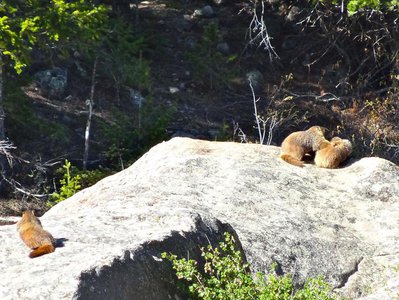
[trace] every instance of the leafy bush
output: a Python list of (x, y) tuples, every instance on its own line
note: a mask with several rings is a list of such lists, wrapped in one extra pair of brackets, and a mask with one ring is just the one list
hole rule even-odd
[(83, 171), (79, 170), (76, 172), (80, 179), (79, 183), (82, 189), (90, 186), (93, 185), (100, 180), (112, 174), (113, 173), (109, 170), (100, 168), (101, 169), (89, 170), (85, 170)]
[[(385, 9), (392, 10), (396, 7), (397, 9), (398, 5), (398, 0), (350, 0), (346, 2), (346, 7), (347, 9), (349, 14), (351, 15), (362, 9), (373, 9), (378, 10)], [(334, 5), (342, 5), (343, 1), (333, 0), (323, 0), (322, 2), (330, 3)]]
[(62, 167), (64, 170), (63, 178), (60, 181), (61, 186), (60, 188), (60, 192), (54, 192), (50, 197), (48, 204), (50, 207), (70, 197), (75, 194), (75, 193), (81, 189), (80, 180), (81, 182), (81, 177), (78, 175), (72, 176), (71, 173), (71, 163), (67, 160), (65, 160), (65, 164)]
[(260, 272), (253, 278), (249, 271), (249, 265), (244, 262), (240, 251), (235, 250), (234, 238), (228, 233), (225, 233), (225, 240), (219, 244), (219, 247), (208, 246), (206, 250), (202, 247), (201, 251), (205, 261), (203, 272), (199, 270), (196, 260), (178, 259), (176, 255), (169, 253), (162, 253), (162, 257), (172, 262), (173, 267), (176, 272), (177, 278), (185, 281), (188, 285), (188, 290), (191, 296), (195, 299), (214, 300), (214, 299), (233, 300), (246, 300), (250, 299), (269, 300), (329, 300), (338, 299), (332, 293), (328, 284), (320, 278), (309, 279), (305, 284), (303, 288), (299, 290), (295, 290), (291, 275), (277, 276), (272, 272), (266, 275)]

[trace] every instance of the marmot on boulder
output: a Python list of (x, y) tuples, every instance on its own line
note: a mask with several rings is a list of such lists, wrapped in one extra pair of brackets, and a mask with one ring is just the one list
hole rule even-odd
[(29, 255), (30, 258), (34, 258), (49, 253), (54, 252), (55, 248), (55, 241), (52, 235), (48, 232), (44, 230), (39, 219), (35, 216), (33, 211), (28, 210), (22, 213), (22, 217), (17, 224), (17, 229), (21, 238), (26, 245), (33, 250)]
[(316, 151), (324, 147), (324, 143), (330, 143), (326, 139), (324, 135), (327, 130), (326, 128), (318, 126), (313, 126), (305, 131), (294, 132), (287, 136), (282, 143), (281, 147), (281, 151), (280, 158), (289, 163), (296, 166), (300, 167), (304, 166), (303, 159), (305, 155)]
[(318, 167), (327, 168), (336, 168), (344, 161), (348, 158), (352, 151), (352, 145), (350, 141), (346, 139), (342, 139), (338, 137), (334, 137), (328, 144), (324, 144), (322, 148), (316, 152), (315, 159), (315, 163)]

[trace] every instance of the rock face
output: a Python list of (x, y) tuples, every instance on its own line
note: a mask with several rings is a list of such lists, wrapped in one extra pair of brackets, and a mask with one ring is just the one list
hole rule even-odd
[(50, 70), (47, 70), (36, 73), (35, 76), (37, 83), (41, 89), (44, 95), (51, 97), (60, 98), (62, 97), (64, 93), (67, 86), (67, 71), (57, 67)]
[(365, 158), (341, 169), (329, 170), (307, 165), (303, 168), (294, 167), (278, 159), (279, 147), (245, 144), (200, 141), (187, 138), (175, 138), (170, 141), (157, 145), (128, 169), (107, 178), (55, 206), (41, 218), (42, 224), (65, 246), (57, 248), (55, 252), (35, 259), (28, 259), (29, 250), (18, 237), (15, 225), (0, 226), (1, 245), (0, 254), (0, 299), (188, 299), (176, 287), (170, 265), (160, 259), (160, 252), (171, 251), (185, 257), (196, 258), (199, 254), (199, 247), (210, 244), (216, 245), (226, 230), (236, 234), (247, 258), (254, 270), (267, 271), (272, 262), (277, 262), (279, 272), (293, 274), (295, 282), (299, 285), (308, 277), (323, 275), (337, 290), (350, 299), (393, 299), (399, 293), (399, 167), (380, 158)]

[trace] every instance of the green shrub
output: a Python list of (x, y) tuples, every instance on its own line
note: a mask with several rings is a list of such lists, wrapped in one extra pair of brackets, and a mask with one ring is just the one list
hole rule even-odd
[(72, 176), (71, 173), (71, 163), (67, 160), (65, 160), (65, 164), (62, 166), (63, 170), (63, 177), (60, 181), (61, 186), (60, 189), (59, 194), (58, 192), (54, 192), (50, 197), (48, 204), (51, 207), (60, 202), (70, 197), (75, 194), (75, 193), (81, 189), (80, 180), (81, 182), (81, 177), (78, 175)]
[[(348, 0), (350, 1), (345, 1), (346, 8), (349, 14), (351, 15), (363, 9), (383, 10), (384, 9), (393, 10), (398, 7), (398, 0)], [(323, 2), (340, 6), (342, 5), (342, 1), (334, 0), (324, 0), (320, 2)]]
[(80, 177), (80, 179), (79, 183), (82, 189), (93, 185), (97, 182), (106, 177), (112, 174), (111, 170), (99, 168), (101, 169), (89, 170), (79, 170), (75, 173)]
[(278, 276), (271, 272), (268, 275), (258, 272), (254, 278), (249, 271), (249, 265), (244, 262), (240, 251), (235, 250), (234, 238), (228, 233), (225, 233), (225, 240), (219, 244), (219, 247), (208, 246), (206, 250), (202, 247), (201, 251), (205, 261), (204, 267), (202, 273), (199, 269), (196, 260), (178, 259), (176, 255), (169, 253), (162, 253), (162, 257), (172, 262), (173, 268), (176, 272), (177, 278), (183, 280), (188, 286), (188, 291), (191, 297), (195, 299), (214, 300), (214, 299), (233, 300), (246, 300), (250, 299), (269, 300), (332, 300), (338, 298), (333, 295), (329, 286), (322, 278), (309, 279), (302, 289), (295, 290), (291, 275)]
[(225, 120), (223, 120), (223, 122), (220, 126), (216, 136), (215, 135), (215, 140), (218, 141), (227, 141), (231, 140), (232, 130), (231, 130), (229, 125), (227, 124)]
[(167, 133), (166, 129), (175, 111), (174, 107), (165, 108), (155, 104), (147, 97), (143, 104), (136, 112), (129, 115), (117, 109), (112, 110), (113, 124), (105, 123), (101, 123), (101, 131), (109, 145), (105, 155), (110, 165), (115, 168), (129, 164), (151, 148), (151, 147), (167, 138)]

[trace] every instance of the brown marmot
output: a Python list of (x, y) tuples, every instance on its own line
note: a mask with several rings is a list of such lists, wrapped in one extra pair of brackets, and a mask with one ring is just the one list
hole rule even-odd
[(338, 137), (334, 137), (328, 144), (324, 144), (322, 148), (316, 152), (315, 159), (315, 163), (318, 167), (327, 168), (336, 168), (344, 161), (348, 158), (352, 151), (352, 145), (350, 141), (346, 139), (342, 139)]
[(293, 165), (301, 167), (304, 165), (303, 161), (304, 155), (320, 150), (324, 143), (330, 143), (326, 139), (324, 135), (328, 129), (320, 126), (313, 126), (305, 131), (294, 132), (287, 136), (282, 143), (281, 147), (281, 151), (280, 158), (289, 163)]
[(48, 232), (44, 230), (39, 219), (35, 216), (33, 211), (29, 210), (23, 212), (22, 217), (17, 224), (17, 229), (21, 238), (26, 245), (33, 250), (29, 255), (30, 258), (34, 258), (49, 253), (54, 252), (55, 248), (55, 241), (52, 235)]

